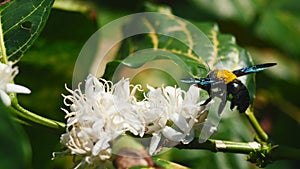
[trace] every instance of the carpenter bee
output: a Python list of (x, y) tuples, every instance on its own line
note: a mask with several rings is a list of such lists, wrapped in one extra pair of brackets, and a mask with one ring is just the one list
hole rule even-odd
[(194, 78), (182, 79), (181, 82), (189, 84), (193, 84), (202, 89), (208, 92), (209, 98), (201, 105), (205, 105), (209, 103), (214, 97), (219, 97), (221, 100), (218, 110), (218, 115), (220, 115), (224, 108), (228, 99), (231, 103), (230, 107), (231, 111), (235, 106), (240, 113), (244, 113), (249, 106), (250, 102), (250, 98), (248, 90), (246, 87), (237, 77), (249, 74), (258, 72), (266, 69), (272, 66), (276, 65), (276, 63), (264, 63), (266, 64), (261, 64), (235, 70), (231, 72), (227, 70), (216, 70), (210, 71), (206, 77), (202, 78)]

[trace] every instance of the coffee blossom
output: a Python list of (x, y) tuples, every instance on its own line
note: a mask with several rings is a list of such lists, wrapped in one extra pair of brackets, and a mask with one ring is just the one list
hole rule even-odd
[(27, 88), (23, 86), (15, 84), (12, 82), (14, 78), (18, 73), (18, 69), (17, 67), (13, 67), (12, 68), (13, 64), (12, 62), (8, 62), (8, 64), (6, 64), (0, 63), (0, 98), (4, 104), (4, 105), (9, 106), (11, 105), (11, 100), (9, 96), (9, 93), (20, 93), (29, 94), (31, 91)]
[(90, 74), (85, 82), (83, 90), (80, 85), (77, 89), (73, 90), (66, 88), (70, 95), (63, 95), (65, 105), (69, 107), (69, 111), (65, 110), (67, 122), (66, 133), (62, 134), (61, 139), (61, 143), (67, 150), (61, 153), (54, 153), (54, 155), (73, 155), (81, 158), (74, 168), (88, 166), (98, 166), (102, 165), (112, 157), (113, 146), (112, 143), (123, 135), (128, 134), (133, 135), (136, 139), (141, 138), (146, 134), (148, 136), (140, 140), (149, 139), (141, 144), (149, 148), (149, 154), (152, 155), (160, 151), (161, 148), (173, 146), (179, 143), (188, 144), (194, 139), (194, 134), (195, 130), (203, 121), (199, 120), (201, 115), (206, 111), (206, 106), (200, 106), (199, 88), (192, 86), (187, 91), (171, 86), (155, 88), (148, 85), (149, 92), (144, 93), (145, 98), (139, 101), (135, 96), (137, 91), (143, 91), (140, 85), (130, 85), (129, 79), (122, 79), (115, 84), (104, 79), (98, 79)]
[(95, 76), (89, 75), (85, 83), (85, 87), (84, 91), (81, 91), (80, 86), (74, 90), (66, 89), (72, 94), (64, 96), (65, 105), (70, 106), (70, 111), (64, 110), (66, 112), (67, 124), (67, 132), (61, 136), (61, 143), (69, 149), (68, 153), (84, 157), (78, 165), (93, 164), (101, 163), (110, 158), (111, 157), (112, 149), (111, 145), (112, 141), (126, 132), (129, 132), (135, 135), (142, 137), (144, 133), (144, 125), (138, 114), (138, 110), (139, 104), (134, 97), (134, 91), (140, 86), (134, 86), (132, 92), (130, 92), (130, 85), (128, 79), (121, 79), (117, 84), (112, 84), (112, 82), (102, 79), (98, 80)]
[(148, 129), (147, 133), (152, 133), (153, 136), (150, 143), (149, 150), (150, 155), (155, 153), (155, 152), (160, 150), (159, 143), (163, 146), (165, 145), (176, 144), (180, 142), (184, 144), (190, 143), (194, 138), (194, 124), (199, 122), (198, 118), (204, 110), (204, 106), (200, 106), (199, 99), (199, 87), (191, 86), (187, 92), (178, 88), (173, 87), (169, 86), (156, 89), (148, 85), (149, 92), (146, 96), (147, 103), (149, 106), (149, 112), (144, 116), (146, 120), (146, 128)]

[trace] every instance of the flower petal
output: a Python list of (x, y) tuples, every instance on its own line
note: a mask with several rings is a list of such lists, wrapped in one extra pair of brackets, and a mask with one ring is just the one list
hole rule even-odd
[(194, 138), (194, 130), (192, 129), (185, 137), (181, 142), (184, 144), (189, 144)]
[(130, 92), (129, 85), (129, 79), (124, 79), (123, 77), (119, 82), (114, 85), (114, 95), (119, 98), (124, 99), (123, 101), (129, 101)]
[(5, 106), (10, 106), (11, 105), (11, 101), (10, 98), (4, 91), (0, 90), (0, 97)]
[(23, 86), (15, 84), (9, 83), (7, 84), (6, 85), (6, 92), (13, 93), (21, 93), (28, 94), (32, 92), (27, 88)]
[(213, 134), (217, 131), (217, 129), (213, 124), (208, 122), (204, 122), (204, 123), (201, 130), (199, 137), (199, 143), (203, 143), (204, 142)]
[(197, 100), (198, 102), (199, 97), (199, 93), (200, 89), (197, 87), (193, 85), (192, 84), (187, 92), (185, 97), (187, 97), (184, 99), (191, 103), (196, 103)]
[(181, 115), (177, 113), (173, 113), (170, 117), (170, 118), (178, 128), (182, 130), (183, 132), (187, 132), (190, 127), (189, 126), (185, 118)]
[(94, 146), (92, 150), (92, 154), (95, 156), (99, 154), (99, 152), (109, 148), (110, 145), (108, 143), (110, 139), (110, 138), (106, 136), (106, 137), (101, 138)]
[(161, 139), (161, 134), (159, 133), (153, 133), (153, 136), (152, 136), (149, 148), (149, 154), (152, 155), (154, 154), (156, 150)]
[(163, 135), (168, 139), (172, 141), (178, 142), (182, 141), (185, 136), (184, 133), (179, 132), (172, 128), (168, 126), (166, 126), (162, 131)]

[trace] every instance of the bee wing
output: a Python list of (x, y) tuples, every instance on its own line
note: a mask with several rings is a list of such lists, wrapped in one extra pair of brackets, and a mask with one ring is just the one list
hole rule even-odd
[(221, 101), (218, 108), (218, 114), (220, 117), (224, 109), (227, 102), (227, 94), (225, 93), (219, 97), (221, 100)]
[(254, 73), (264, 70), (268, 68), (276, 65), (278, 63), (264, 63), (266, 64), (261, 64), (248, 67), (232, 71), (232, 73), (234, 73), (237, 77), (245, 75), (252, 73)]
[(200, 86), (205, 86), (214, 84), (219, 82), (221, 80), (214, 78), (188, 78), (186, 79), (181, 79), (181, 82), (189, 84), (196, 84)]

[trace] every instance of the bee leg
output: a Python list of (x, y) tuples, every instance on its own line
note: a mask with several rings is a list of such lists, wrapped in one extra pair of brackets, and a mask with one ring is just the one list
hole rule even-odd
[(227, 100), (226, 94), (224, 93), (220, 96), (221, 102), (218, 109), (218, 115), (220, 116), (226, 104)]
[(246, 111), (249, 106), (249, 102), (245, 102), (247, 103), (244, 103), (240, 105), (239, 104), (237, 108), (240, 113), (244, 113)]
[(205, 102), (200, 105), (201, 106), (207, 105), (212, 99), (212, 97), (209, 97)]
[(218, 111), (218, 115), (220, 116), (226, 104), (226, 100), (224, 101), (222, 101), (219, 106)]
[(236, 106), (235, 101), (232, 100), (230, 105), (230, 109), (233, 110), (235, 106)]

